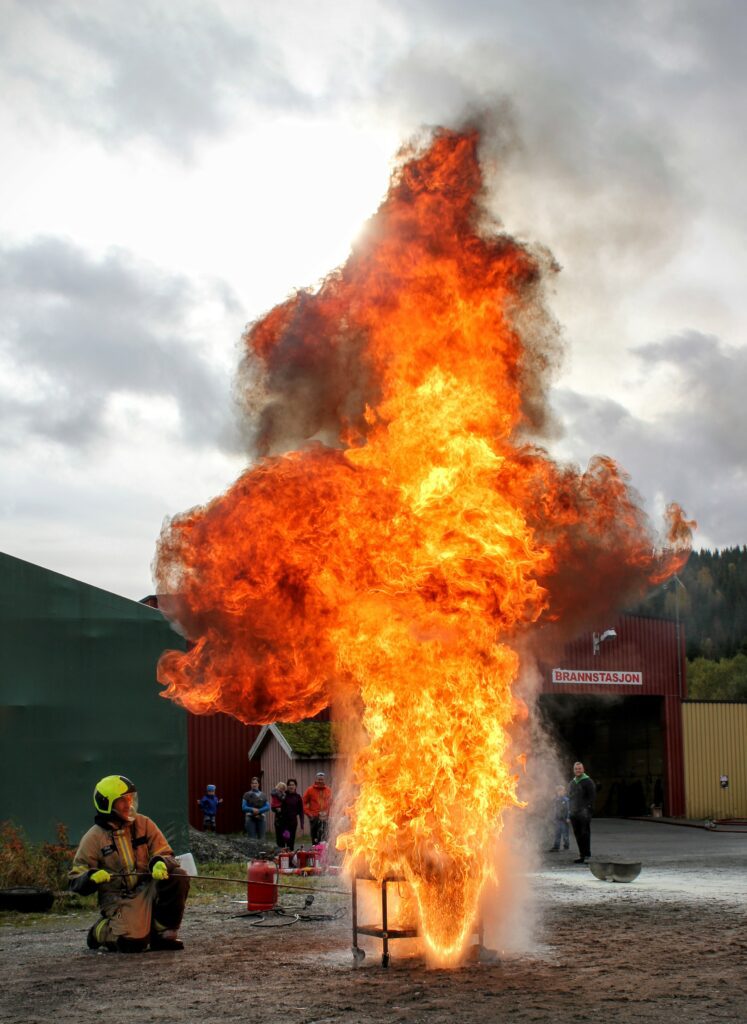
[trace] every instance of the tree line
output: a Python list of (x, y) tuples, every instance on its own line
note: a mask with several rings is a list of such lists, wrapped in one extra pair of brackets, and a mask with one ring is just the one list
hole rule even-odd
[(747, 699), (747, 545), (716, 550), (704, 549), (693, 553), (680, 574), (654, 590), (631, 611), (635, 614), (678, 619), (684, 628), (688, 663), (688, 692), (690, 697), (704, 699)]

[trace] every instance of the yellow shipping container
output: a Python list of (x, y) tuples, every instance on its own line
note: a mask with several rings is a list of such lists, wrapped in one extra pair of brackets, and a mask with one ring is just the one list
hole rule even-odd
[[(722, 819), (747, 818), (747, 702), (687, 701), (682, 704), (686, 817), (717, 820)], [(721, 786), (722, 776), (728, 780), (728, 787)]]

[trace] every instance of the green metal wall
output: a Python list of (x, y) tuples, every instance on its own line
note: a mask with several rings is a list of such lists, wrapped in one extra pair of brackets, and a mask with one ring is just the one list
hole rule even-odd
[(178, 853), (187, 852), (187, 728), (185, 711), (159, 696), (155, 665), (164, 648), (184, 647), (158, 610), (0, 553), (0, 820), (9, 819), (22, 826), (34, 842), (54, 838), (58, 821), (67, 824), (71, 841), (75, 844), (93, 820), (92, 790), (97, 780), (106, 774), (125, 774), (138, 785), (140, 810), (158, 822)]

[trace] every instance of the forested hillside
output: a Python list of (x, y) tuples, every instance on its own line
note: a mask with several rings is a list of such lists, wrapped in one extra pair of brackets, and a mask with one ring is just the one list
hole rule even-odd
[(740, 652), (747, 655), (747, 546), (722, 549), (693, 552), (687, 564), (678, 577), (652, 592), (633, 612), (639, 614), (679, 618), (685, 629), (687, 658), (703, 657), (709, 659), (731, 658)]

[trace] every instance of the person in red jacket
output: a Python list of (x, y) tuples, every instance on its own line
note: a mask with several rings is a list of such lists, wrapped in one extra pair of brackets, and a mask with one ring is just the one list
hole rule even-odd
[(307, 789), (303, 798), (303, 809), (310, 822), (311, 841), (313, 845), (327, 840), (329, 816), (332, 800), (332, 789), (327, 786), (325, 773), (320, 771), (316, 775), (314, 784)]

